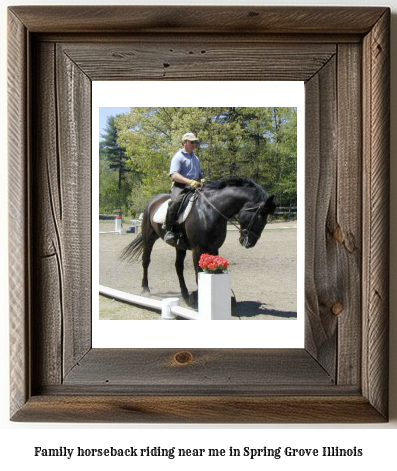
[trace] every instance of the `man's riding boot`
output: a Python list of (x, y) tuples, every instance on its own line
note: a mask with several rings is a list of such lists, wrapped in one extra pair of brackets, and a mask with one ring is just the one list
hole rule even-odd
[(176, 242), (176, 237), (174, 233), (175, 232), (169, 231), (168, 230), (165, 234), (164, 239), (165, 242), (173, 246), (175, 246)]
[(169, 244), (173, 246), (175, 246), (177, 239), (173, 231), (173, 227), (176, 219), (179, 207), (179, 203), (173, 202), (172, 202), (168, 209), (166, 217), (166, 233), (164, 237), (164, 241)]

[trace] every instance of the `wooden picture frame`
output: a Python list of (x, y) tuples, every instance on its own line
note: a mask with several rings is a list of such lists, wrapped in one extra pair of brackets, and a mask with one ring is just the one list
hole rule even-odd
[[(90, 6), (28, 7), (9, 7), (9, 84), (10, 256), (11, 420), (49, 422), (246, 423), (366, 423), (388, 421), (389, 61), (389, 8), (377, 7), (180, 7)], [(189, 349), (187, 344), (174, 349), (91, 349), (91, 232), (85, 221), (90, 209), (91, 154), (91, 80), (180, 80), (304, 80), (306, 84), (306, 120), (305, 349)]]

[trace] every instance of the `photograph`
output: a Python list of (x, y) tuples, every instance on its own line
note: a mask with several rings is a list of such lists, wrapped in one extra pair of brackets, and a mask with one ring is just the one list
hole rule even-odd
[[(153, 108), (131, 108), (130, 113), (109, 116), (99, 144), (99, 256), (100, 285), (156, 299), (179, 296), (184, 306), (198, 310), (197, 288), (198, 274), (229, 274), (232, 278), (233, 308), (231, 313), (231, 294), (226, 307), (229, 320), (289, 320), (297, 317), (297, 108), (242, 108), (238, 107), (202, 108), (157, 107)], [(105, 290), (100, 297), (99, 319), (162, 319), (160, 314), (143, 308), (137, 303), (116, 302)], [(101, 108), (99, 113), (105, 115), (108, 108)], [(189, 289), (184, 277), (189, 278)], [(217, 276), (220, 281), (227, 277)]]
[[(124, 345), (133, 347), (165, 329), (187, 332), (197, 345), (205, 340), (201, 346), (249, 346), (294, 347), (302, 345), (304, 324), (303, 301), (298, 288), (303, 289), (304, 271), (304, 87), (302, 82), (257, 82), (249, 87), (243, 82), (194, 83), (181, 81), (176, 91), (175, 83), (119, 82), (116, 97), (113, 83), (93, 82), (93, 178), (92, 228), (93, 289), (99, 285), (99, 291), (93, 296), (93, 314), (93, 339), (105, 338), (94, 345), (111, 348), (113, 335), (120, 346), (120, 336), (129, 338)], [(254, 324), (244, 326), (213, 323), (209, 329), (206, 323), (153, 326), (152, 320), (192, 320), (271, 321), (266, 327)], [(151, 90), (151, 104), (156, 101), (164, 106), (125, 107), (126, 101), (143, 104)], [(248, 106), (222, 107), (234, 94), (234, 101)], [(171, 103), (211, 104), (220, 106), (170, 106)], [(230, 341), (222, 342), (222, 331), (231, 333)], [(195, 336), (196, 329), (209, 330), (213, 333)], [(137, 330), (149, 329), (150, 334), (136, 335)], [(130, 320), (141, 320), (138, 326)], [(133, 98), (127, 98), (133, 89)]]

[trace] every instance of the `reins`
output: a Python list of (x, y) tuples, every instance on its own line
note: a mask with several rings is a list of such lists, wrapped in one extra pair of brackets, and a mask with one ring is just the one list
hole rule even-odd
[(203, 193), (201, 189), (197, 189), (196, 191), (199, 195), (201, 197), (219, 214), (225, 219), (232, 224), (240, 231), (240, 229), (231, 219), (224, 215), (221, 211), (217, 209), (214, 205)]
[(250, 233), (254, 235), (258, 240), (260, 236), (250, 229), (252, 226), (261, 207), (261, 203), (260, 205), (249, 208), (243, 208), (242, 211), (248, 211), (257, 209), (246, 229), (242, 229), (233, 222), (231, 218), (229, 218), (225, 215), (218, 209), (215, 206), (204, 194), (201, 188), (196, 190), (196, 193), (204, 199), (215, 211), (230, 223), (243, 235), (247, 235)]

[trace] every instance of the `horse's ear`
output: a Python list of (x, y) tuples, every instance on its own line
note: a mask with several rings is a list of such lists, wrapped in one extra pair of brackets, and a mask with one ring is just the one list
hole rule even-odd
[(269, 214), (273, 214), (274, 213), (276, 208), (276, 204), (274, 202), (275, 195), (271, 195), (267, 200), (265, 204), (265, 208), (267, 213)]

